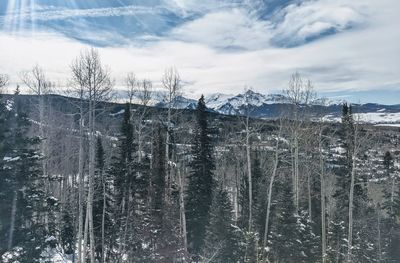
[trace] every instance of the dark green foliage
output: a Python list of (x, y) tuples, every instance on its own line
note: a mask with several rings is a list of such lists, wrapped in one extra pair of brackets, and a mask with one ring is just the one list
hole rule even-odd
[(97, 137), (96, 150), (95, 191), (93, 203), (93, 217), (94, 231), (96, 248), (96, 258), (101, 262), (102, 258), (102, 254), (107, 249), (102, 245), (103, 234), (104, 236), (104, 241), (105, 245), (111, 244), (109, 238), (112, 234), (113, 229), (112, 226), (113, 224), (111, 216), (112, 209), (113, 203), (112, 196), (113, 198), (113, 193), (111, 188), (111, 184), (109, 176), (105, 170), (105, 161), (104, 150), (101, 138)]
[[(7, 118), (3, 119), (4, 123), (9, 127), (8, 131), (3, 138), (7, 138), (7, 147), (3, 147), (3, 157), (0, 162), (1, 171), (0, 182), (1, 187), (0, 192), (1, 221), (0, 250), (0, 255), (7, 251), (18, 251), (12, 259), (22, 262), (39, 262), (42, 253), (47, 246), (46, 238), (51, 234), (48, 230), (43, 219), (43, 215), (48, 212), (54, 206), (56, 202), (50, 203), (43, 190), (43, 180), (40, 169), (39, 162), (40, 157), (36, 150), (39, 139), (25, 137), (29, 128), (29, 123), (27, 117), (22, 111), (17, 92), (14, 96), (13, 108)], [(12, 235), (12, 243), (9, 243)]]
[(70, 214), (69, 210), (65, 209), (62, 213), (62, 226), (60, 234), (61, 245), (65, 253), (69, 255), (74, 253), (75, 240), (74, 237), (74, 228), (72, 218)]
[(212, 201), (213, 179), (214, 162), (213, 155), (213, 150), (207, 118), (208, 113), (206, 107), (203, 95), (198, 102), (196, 115), (197, 119), (196, 128), (194, 132), (192, 152), (192, 157), (193, 159), (190, 164), (190, 168), (189, 183), (187, 191), (186, 208), (188, 239), (190, 250), (197, 258), (201, 252), (203, 247), (206, 227), (209, 219), (208, 216)]
[(292, 190), (289, 178), (282, 178), (276, 182), (276, 191), (277, 193), (274, 199), (271, 233), (271, 237), (268, 245), (271, 250), (271, 257), (280, 262), (315, 262), (319, 254), (319, 237), (315, 235), (312, 228), (312, 224), (308, 219), (308, 215), (304, 213), (297, 214), (292, 200), (293, 197)]
[(352, 112), (352, 106), (344, 103), (342, 107), (342, 121), (340, 133), (341, 145), (344, 150), (344, 154), (338, 161), (339, 166), (335, 169), (336, 179), (336, 188), (333, 196), (335, 200), (336, 205), (329, 231), (331, 243), (329, 249), (330, 255), (332, 260), (345, 260), (345, 256), (347, 252), (347, 242), (346, 244), (348, 229), (348, 220), (349, 198), (351, 179), (352, 162), (354, 145), (354, 122)]
[[(263, 190), (267, 188), (264, 180), (259, 157), (257, 152), (253, 152), (251, 156), (252, 167), (252, 202), (253, 224), (252, 229), (258, 233), (258, 236), (262, 236), (264, 232), (265, 222), (265, 216), (266, 196), (267, 192)], [(239, 226), (243, 229), (248, 229), (249, 207), (248, 175), (245, 173), (241, 181), (239, 200), (239, 204), (241, 208), (239, 222)]]
[(224, 263), (225, 262), (237, 262), (241, 254), (239, 247), (237, 228), (234, 225), (232, 217), (232, 207), (227, 193), (224, 189), (219, 189), (214, 192), (212, 207), (210, 213), (210, 221), (206, 233), (204, 252), (204, 257), (212, 262)]
[(383, 160), (383, 164), (385, 175), (387, 179), (384, 188), (384, 197), (383, 208), (387, 215), (386, 217), (382, 219), (382, 223), (383, 249), (384, 257), (389, 263), (396, 262), (400, 258), (400, 254), (399, 250), (400, 246), (400, 187), (398, 181), (395, 174), (394, 159), (391, 153), (387, 151), (384, 156)]
[(276, 182), (276, 195), (274, 199), (273, 209), (274, 213), (272, 218), (271, 237), (269, 246), (271, 247), (275, 258), (279, 259), (284, 262), (290, 262), (299, 257), (299, 253), (298, 246), (300, 245), (298, 241), (299, 237), (297, 234), (297, 219), (295, 215), (295, 208), (292, 200), (293, 196), (290, 181), (289, 179), (283, 180), (283, 179)]

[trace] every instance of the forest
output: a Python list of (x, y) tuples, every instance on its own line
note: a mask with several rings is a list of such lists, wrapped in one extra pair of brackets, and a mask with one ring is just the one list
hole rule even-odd
[[(7, 75), (0, 76), (0, 262), (118, 263), (151, 262), (279, 263), (400, 262), (400, 131), (398, 127), (378, 127), (359, 121), (354, 105), (343, 103), (341, 121), (337, 123), (324, 120), (325, 113), (308, 110), (318, 98), (312, 83), (295, 72), (283, 92), (290, 103), (281, 105), (279, 117), (272, 119), (250, 117), (251, 107), (244, 107), (240, 115), (225, 115), (209, 110), (203, 95), (193, 109), (179, 109), (174, 105), (185, 87), (176, 68), (167, 68), (159, 83), (165, 105), (159, 108), (151, 104), (156, 89), (151, 81), (137, 78), (134, 73), (127, 73), (124, 88), (124, 102), (113, 99), (117, 91), (109, 68), (103, 64), (97, 49), (82, 50), (70, 65), (70, 77), (64, 92), (56, 92), (55, 85), (39, 65), (20, 74), (22, 87), (9, 87)], [(6, 86), (15, 90), (6, 94)], [(30, 94), (22, 94), (23, 86)]]

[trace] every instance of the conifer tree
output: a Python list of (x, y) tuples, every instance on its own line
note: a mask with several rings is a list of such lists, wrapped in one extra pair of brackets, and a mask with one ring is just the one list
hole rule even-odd
[(110, 186), (110, 180), (105, 167), (105, 154), (101, 138), (99, 136), (97, 139), (96, 150), (95, 193), (95, 197), (93, 205), (93, 210), (94, 230), (96, 249), (96, 257), (99, 262), (104, 262), (105, 258), (106, 245), (111, 243), (107, 242), (112, 234), (112, 220), (110, 216), (113, 203), (112, 202), (112, 196), (113, 198), (112, 190)]
[(300, 253), (301, 249), (301, 242), (297, 227), (298, 227), (298, 217), (296, 216), (294, 203), (292, 201), (293, 196), (292, 189), (289, 178), (282, 178), (276, 182), (276, 192), (275, 201), (273, 207), (273, 214), (271, 222), (271, 237), (268, 244), (271, 249), (272, 258), (280, 262), (294, 262), (301, 259), (302, 257)]
[(398, 248), (400, 243), (400, 186), (396, 179), (395, 173), (394, 160), (392, 154), (388, 151), (384, 154), (383, 163), (383, 167), (385, 172), (386, 182), (384, 189), (384, 196), (383, 209), (385, 209), (387, 216), (383, 221), (383, 235), (384, 245), (383, 249), (384, 253), (384, 257), (387, 261), (391, 263), (396, 261), (400, 257), (400, 253)]
[(330, 225), (330, 247), (329, 249), (331, 260), (336, 261), (345, 261), (346, 248), (345, 244), (347, 239), (348, 218), (350, 183), (350, 175), (352, 167), (353, 144), (354, 130), (354, 122), (352, 114), (352, 107), (345, 102), (342, 107), (342, 121), (340, 133), (341, 145), (345, 153), (338, 162), (338, 166), (335, 170), (336, 178), (336, 186), (334, 196), (336, 205), (332, 221)]
[(48, 245), (47, 241), (50, 234), (55, 235), (55, 233), (51, 233), (46, 228), (43, 219), (43, 215), (53, 207), (44, 192), (43, 181), (41, 177), (40, 164), (39, 165), (40, 156), (36, 150), (40, 140), (34, 137), (30, 138), (26, 136), (29, 128), (29, 123), (20, 103), (18, 88), (14, 96), (13, 106), (10, 114), (6, 121), (10, 131), (6, 135), (8, 142), (8, 146), (1, 163), (1, 179), (0, 200), (2, 211), (1, 215), (2, 227), (2, 239), (0, 247), (1, 252), (8, 250), (12, 258), (11, 262), (39, 262), (42, 257), (42, 253)]
[(241, 254), (240, 251), (237, 229), (234, 225), (232, 217), (232, 207), (227, 193), (224, 189), (219, 189), (214, 192), (213, 198), (213, 202), (210, 213), (210, 221), (207, 227), (204, 251), (204, 257), (211, 262), (221, 263), (228, 262), (237, 262)]
[(212, 201), (213, 179), (213, 171), (215, 167), (213, 156), (213, 148), (207, 118), (208, 114), (203, 95), (198, 102), (196, 113), (196, 127), (194, 133), (192, 152), (192, 160), (190, 164), (190, 171), (188, 189), (187, 188), (186, 213), (189, 250), (194, 256), (194, 260), (198, 260), (198, 257), (202, 250), (204, 242), (206, 227), (209, 221), (209, 212)]
[(131, 202), (133, 198), (133, 189), (132, 191), (134, 174), (133, 169), (133, 155), (134, 149), (133, 126), (131, 122), (130, 104), (125, 104), (123, 118), (118, 139), (117, 153), (112, 158), (111, 164), (109, 169), (107, 169), (111, 186), (113, 188), (112, 195), (112, 202), (111, 207), (112, 219), (114, 223), (112, 231), (109, 249), (112, 255), (109, 256), (118, 261), (122, 253), (126, 253), (128, 248), (127, 244), (130, 237), (127, 232), (128, 228), (130, 227), (129, 214), (132, 213), (131, 209), (133, 206)]
[(178, 212), (178, 204), (177, 195), (176, 197), (173, 191), (171, 198), (165, 199), (167, 185), (165, 181), (166, 175), (165, 134), (161, 126), (157, 125), (154, 131), (153, 140), (153, 154), (152, 159), (151, 182), (149, 196), (151, 203), (152, 231), (154, 234), (152, 238), (153, 240), (154, 253), (153, 260), (155, 262), (172, 262), (176, 259), (180, 244), (179, 239), (179, 222), (177, 214)]

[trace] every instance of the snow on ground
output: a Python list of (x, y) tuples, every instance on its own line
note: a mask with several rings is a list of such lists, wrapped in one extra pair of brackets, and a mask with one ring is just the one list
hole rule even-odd
[(379, 123), (399, 123), (400, 125), (400, 112), (392, 113), (372, 112), (374, 113), (363, 113), (355, 114), (354, 120), (355, 119), (356, 121), (359, 117), (360, 122), (374, 123), (378, 124)]
[[(369, 113), (358, 113), (354, 114), (354, 119), (359, 121), (362, 123), (378, 124), (375, 126), (387, 126), (400, 127), (400, 112), (391, 113), (379, 112), (371, 112)], [(341, 122), (341, 117), (335, 116), (331, 114), (323, 116), (323, 121), (332, 122)]]
[(390, 124), (377, 124), (374, 126), (385, 127), (400, 127), (400, 124), (392, 124), (388, 123)]

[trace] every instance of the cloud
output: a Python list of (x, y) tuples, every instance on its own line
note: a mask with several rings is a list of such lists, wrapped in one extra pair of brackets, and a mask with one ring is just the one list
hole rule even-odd
[(196, 20), (188, 22), (179, 27), (173, 29), (169, 36), (174, 39), (188, 42), (205, 44), (212, 47), (226, 49), (256, 49), (265, 48), (269, 45), (271, 24), (266, 21), (262, 21), (251, 15), (244, 9), (235, 8), (233, 9), (222, 10), (217, 12), (209, 13)]
[[(170, 26), (161, 27), (157, 30), (164, 33), (159, 36), (152, 34), (137, 34), (133, 40), (127, 36), (123, 36), (124, 45), (116, 46), (104, 46), (99, 49), (104, 63), (110, 66), (118, 86), (122, 86), (126, 72), (134, 71), (139, 78), (147, 78), (153, 81), (156, 88), (159, 84), (165, 67), (176, 66), (185, 82), (185, 92), (194, 98), (203, 93), (207, 94), (217, 92), (232, 93), (241, 92), (246, 84), (261, 92), (278, 92), (287, 86), (290, 75), (296, 71), (311, 79), (319, 92), (350, 92), (382, 89), (389, 90), (398, 90), (400, 86), (400, 31), (396, 28), (400, 21), (397, 11), (400, 7), (398, 0), (364, 1), (326, 0), (306, 1), (299, 5), (283, 6), (267, 20), (260, 18), (259, 14), (247, 9), (245, 5), (232, 3), (231, 7), (215, 7), (203, 14), (203, 7), (194, 3), (191, 7), (186, 0), (181, 7), (190, 18)], [(79, 31), (94, 34), (89, 38), (101, 41), (114, 41), (120, 33), (116, 28), (91, 27), (92, 24), (83, 23), (79, 28), (80, 20), (74, 20), (72, 27), (75, 31), (68, 34), (41, 32), (21, 32), (15, 36), (5, 32), (0, 33), (0, 72), (9, 74), (14, 84), (18, 81), (18, 72), (27, 69), (37, 63), (43, 66), (53, 81), (66, 85), (69, 76), (69, 64), (79, 53), (81, 49), (90, 46), (67, 37)], [(273, 44), (279, 35), (282, 41), (297, 43), (291, 45)], [(179, 7), (171, 2), (169, 8), (176, 14)], [(328, 32), (332, 28), (340, 33), (327, 36), (323, 32)], [(138, 44), (137, 36), (142, 38), (139, 42), (145, 44)], [(315, 36), (315, 41), (306, 41)], [(96, 19), (91, 22), (96, 25)], [(161, 15), (160, 19), (165, 22)]]
[(70, 9), (66, 8), (56, 9), (45, 9), (42, 11), (35, 12), (31, 10), (24, 10), (21, 12), (17, 12), (13, 11), (3, 16), (0, 16), (0, 19), (6, 23), (12, 20), (18, 19), (22, 19), (26, 21), (32, 22), (32, 20), (38, 21), (63, 20), (72, 18), (87, 17), (102, 17), (123, 16), (148, 15), (161, 14), (165, 12), (165, 8), (161, 7), (151, 7), (128, 5), (130, 6), (114, 7), (99, 8), (81, 9)]
[(273, 20), (277, 21), (275, 25), (274, 36), (272, 40), (275, 44), (282, 46), (293, 46), (303, 44), (310, 40), (317, 38), (323, 35), (341, 32), (345, 30), (362, 24), (365, 19), (364, 15), (360, 9), (347, 4), (343, 4), (344, 1), (319, 0), (321, 1), (306, 1), (300, 4), (292, 4), (279, 11), (272, 19)]

